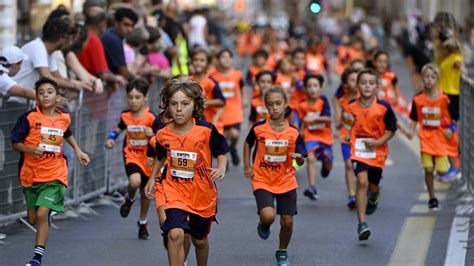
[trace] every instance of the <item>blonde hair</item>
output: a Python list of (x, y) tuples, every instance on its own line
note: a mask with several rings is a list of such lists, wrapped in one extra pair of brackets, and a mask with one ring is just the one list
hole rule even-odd
[(179, 91), (182, 91), (185, 95), (194, 100), (194, 108), (192, 116), (196, 119), (200, 119), (204, 112), (204, 100), (203, 91), (199, 84), (194, 82), (189, 81), (185, 81), (175, 78), (167, 82), (162, 89), (160, 96), (161, 100), (161, 104), (160, 108), (164, 110), (166, 114), (169, 114), (169, 102), (172, 96)]
[(432, 63), (428, 63), (423, 66), (421, 70), (421, 74), (424, 75), (426, 71), (430, 70), (434, 72), (439, 79), (440, 74), (440, 70), (439, 69), (436, 65), (437, 64)]

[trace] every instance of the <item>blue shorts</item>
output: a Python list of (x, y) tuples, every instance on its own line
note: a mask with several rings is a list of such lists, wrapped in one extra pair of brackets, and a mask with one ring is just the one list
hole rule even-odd
[(161, 227), (166, 236), (170, 230), (175, 228), (179, 228), (183, 229), (185, 233), (190, 234), (194, 238), (199, 240), (206, 239), (210, 231), (212, 222), (216, 219), (214, 217), (206, 218), (200, 216), (196, 214), (190, 213), (180, 209), (175, 208), (165, 209), (166, 216), (166, 220)]
[(306, 149), (309, 152), (307, 153), (314, 152), (314, 155), (315, 153), (317, 159), (324, 162), (325, 163), (332, 163), (333, 161), (333, 152), (332, 145), (328, 145), (320, 142), (318, 141), (310, 141), (305, 143)]
[(343, 160), (346, 161), (351, 159), (351, 148), (350, 144), (345, 143), (341, 143), (341, 151)]

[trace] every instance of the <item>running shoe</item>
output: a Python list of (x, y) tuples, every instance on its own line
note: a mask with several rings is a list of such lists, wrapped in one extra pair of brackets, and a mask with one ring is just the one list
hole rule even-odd
[(364, 222), (358, 224), (358, 237), (360, 241), (368, 240), (369, 237), (371, 233), (370, 229), (367, 224), (368, 223)]
[(120, 215), (124, 218), (126, 218), (129, 214), (134, 201), (129, 199), (127, 194), (124, 198), (124, 200), (120, 207)]
[(434, 211), (438, 210), (439, 206), (439, 202), (437, 198), (433, 198), (428, 201), (428, 205), (429, 209)]
[(26, 264), (26, 266), (40, 266), (42, 265), (41, 261), (40, 261), (36, 259), (32, 259), (31, 261)]
[(321, 167), (320, 173), (323, 178), (327, 178), (329, 175), (331, 171), (331, 170), (324, 168), (326, 167)]
[(288, 256), (288, 252), (285, 250), (277, 250), (275, 254), (276, 259), (278, 264), (278, 266), (290, 266), (290, 264)]
[(313, 186), (311, 186), (307, 188), (304, 192), (304, 196), (305, 196), (312, 200), (317, 200), (318, 198), (318, 193), (315, 187)]
[(259, 221), (258, 225), (257, 230), (259, 236), (264, 240), (268, 239), (270, 235), (270, 227), (265, 228)]
[(138, 234), (138, 238), (143, 239), (148, 239), (149, 235), (149, 233), (147, 229), (147, 223), (143, 224), (139, 224), (141, 223), (138, 221), (137, 222), (139, 229)]
[(461, 172), (459, 168), (454, 167), (450, 167), (450, 168), (446, 174), (440, 177), (441, 181), (446, 182), (452, 182), (457, 179), (461, 177)]
[(354, 209), (356, 206), (356, 197), (354, 196), (348, 196), (348, 200), (347, 207), (350, 209)]
[(240, 158), (239, 157), (236, 149), (230, 149), (230, 152), (232, 163), (234, 166), (238, 166), (240, 162)]
[(373, 195), (369, 197), (367, 201), (366, 214), (369, 215), (373, 214), (376, 210), (378, 206), (379, 202), (379, 194), (374, 195), (376, 196)]

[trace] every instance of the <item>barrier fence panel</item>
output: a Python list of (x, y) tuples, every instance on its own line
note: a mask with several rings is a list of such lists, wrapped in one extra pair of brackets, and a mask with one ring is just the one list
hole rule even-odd
[(468, 189), (472, 194), (474, 191), (474, 124), (474, 81), (466, 77), (463, 77), (461, 83), (460, 109), (461, 113), (460, 138), (461, 143), (460, 144), (462, 176), (467, 182)]

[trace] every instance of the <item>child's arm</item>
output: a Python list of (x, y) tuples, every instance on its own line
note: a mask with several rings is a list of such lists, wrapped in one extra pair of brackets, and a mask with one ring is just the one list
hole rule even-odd
[(241, 81), (241, 92), (242, 102), (242, 106), (243, 108), (247, 107), (248, 103), (248, 98), (247, 89), (247, 85), (246, 87), (243, 81)]
[(108, 149), (112, 149), (115, 145), (116, 144), (115, 141), (118, 137), (122, 131), (122, 129), (118, 127), (116, 127), (116, 129), (109, 134), (106, 141), (105, 146)]
[(215, 126), (217, 124), (224, 111), (224, 107), (220, 107), (219, 109), (218, 107), (216, 114), (215, 114), (212, 122)]
[(153, 163), (152, 171), (150, 175), (149, 179), (144, 189), (145, 193), (145, 194), (149, 199), (153, 199), (154, 197), (153, 190), (154, 192), (155, 179), (159, 171), (163, 166), (166, 160), (166, 157), (165, 157), (161, 160), (155, 160), (154, 165)]
[(39, 147), (37, 147), (29, 146), (21, 142), (15, 142), (13, 143), (12, 144), (12, 148), (18, 152), (27, 153), (31, 154), (32, 156), (38, 159), (42, 157), (43, 153), (43, 150)]
[(223, 179), (225, 175), (226, 171), (227, 163), (227, 156), (225, 155), (219, 155), (217, 158), (217, 168), (212, 168), (211, 171), (211, 180), (214, 181), (219, 181)]
[(364, 141), (365, 144), (368, 149), (374, 149), (377, 147), (382, 145), (392, 138), (395, 134), (395, 131), (386, 130), (383, 136), (377, 139), (369, 139)]
[(244, 144), (243, 160), (244, 168), (244, 173), (247, 178), (252, 178), (253, 176), (253, 168), (250, 162), (250, 156), (251, 150), (250, 146), (246, 141)]
[(80, 149), (74, 137), (72, 135), (70, 136), (65, 138), (65, 139), (74, 150), (79, 161), (81, 165), (85, 166), (89, 164), (91, 160), (90, 160), (89, 156)]
[(415, 121), (411, 121), (408, 129), (404, 127), (401, 123), (397, 123), (397, 127), (401, 132), (403, 134), (409, 139), (412, 139), (416, 131), (417, 122)]
[(226, 104), (225, 103), (223, 100), (219, 99), (213, 99), (211, 100), (207, 100), (207, 106), (211, 106), (222, 107)]
[(339, 130), (342, 125), (342, 109), (340, 104), (336, 96), (335, 95), (332, 99), (332, 105), (334, 108), (334, 121), (336, 128), (337, 129)]

